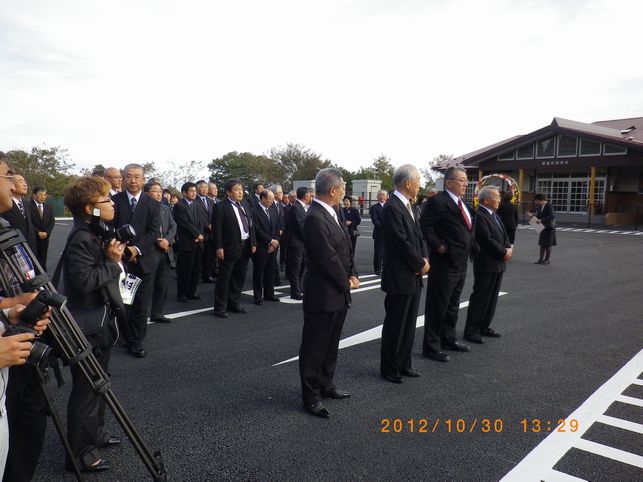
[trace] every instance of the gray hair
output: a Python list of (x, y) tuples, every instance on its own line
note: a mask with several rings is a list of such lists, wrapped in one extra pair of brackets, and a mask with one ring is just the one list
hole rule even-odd
[(479, 203), (484, 204), (484, 201), (491, 195), (492, 191), (496, 191), (499, 192), (498, 188), (494, 186), (484, 186), (478, 193), (478, 197)]
[(319, 171), (315, 179), (315, 187), (316, 191), (322, 195), (330, 194), (330, 191), (333, 187), (338, 188), (343, 185), (342, 173), (338, 169), (332, 168), (326, 168)]
[(280, 191), (284, 192), (281, 185), (272, 185), (268, 188), (274, 193), (272, 194), (275, 194)]
[(435, 187), (430, 187), (428, 190), (428, 192), (432, 193), (436, 193), (436, 194), (440, 191)]
[(393, 176), (393, 183), (397, 189), (405, 186), (406, 181), (410, 180), (416, 176), (419, 176), (419, 171), (414, 165), (410, 164), (405, 164), (395, 169)]
[(459, 171), (465, 173), (466, 175), (466, 170), (462, 167), (457, 166), (453, 166), (448, 168), (445, 172), (444, 176), (445, 180), (452, 179), (454, 178), (454, 175), (455, 171)]
[(130, 163), (125, 166), (123, 170), (123, 174), (129, 170), (134, 169), (140, 169), (144, 174), (144, 169), (142, 165), (135, 163)]
[(288, 194), (289, 198), (291, 196), (296, 196), (296, 190), (291, 190)]

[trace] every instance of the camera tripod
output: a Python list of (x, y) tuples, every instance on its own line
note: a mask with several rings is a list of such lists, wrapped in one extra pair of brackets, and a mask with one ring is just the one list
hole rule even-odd
[[(59, 355), (65, 364), (77, 365), (95, 392), (102, 397), (155, 481), (166, 481), (166, 471), (160, 452), (151, 453), (111, 389), (111, 381), (92, 352), (92, 348), (67, 308), (63, 306), (62, 308), (53, 307), (47, 332), (54, 341)], [(4, 262), (22, 288), (22, 292), (32, 292), (42, 288), (56, 293), (55, 288), (38, 262), (20, 232), (7, 227), (6, 221), (0, 219), (0, 261)], [(79, 469), (72, 454), (61, 423), (54, 410), (41, 377), (41, 385), (55, 425), (66, 451), (73, 462), (78, 480), (82, 480)], [(9, 293), (9, 280), (2, 279), (3, 287)], [(43, 376), (39, 368), (39, 377)]]

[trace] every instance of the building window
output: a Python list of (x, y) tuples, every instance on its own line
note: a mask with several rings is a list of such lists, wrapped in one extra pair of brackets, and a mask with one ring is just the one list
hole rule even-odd
[(601, 151), (601, 143), (585, 139), (581, 139), (580, 146), (580, 156), (596, 156), (600, 155)]
[(623, 147), (614, 145), (606, 144), (604, 144), (603, 149), (603, 154), (606, 155), (622, 155), (627, 154), (627, 149)]
[(498, 160), (502, 161), (513, 160), (514, 158), (514, 150), (500, 154), (498, 157)]
[(558, 157), (575, 157), (577, 154), (577, 147), (578, 139), (575, 137), (564, 135), (559, 135), (558, 140)]
[(516, 153), (516, 159), (533, 159), (534, 155), (534, 143), (520, 147), (517, 148)]
[(540, 140), (536, 144), (536, 158), (553, 158), (555, 151), (555, 140), (554, 136), (549, 138)]

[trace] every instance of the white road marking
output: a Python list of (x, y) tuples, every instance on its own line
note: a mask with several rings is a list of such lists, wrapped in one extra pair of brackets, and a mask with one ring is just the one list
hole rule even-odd
[[(351, 336), (340, 341), (339, 345), (339, 349), (343, 349), (352, 346), (376, 340), (381, 338), (382, 325), (378, 325), (378, 326)], [(424, 314), (417, 317), (416, 328), (424, 327)], [(298, 356), (273, 364), (273, 366), (277, 366), (298, 360)], [(459, 304), (459, 309), (468, 307), (469, 303), (467, 300)], [(507, 292), (500, 292), (498, 296), (503, 296), (507, 294)]]
[[(600, 229), (586, 229), (566, 227), (560, 227), (555, 230), (562, 232), (581, 232), (585, 233), (606, 234), (615, 234), (637, 236), (643, 235), (643, 231), (623, 231)], [(521, 225), (517, 229), (528, 230), (533, 230), (532, 226)]]
[(575, 433), (568, 430), (564, 432), (552, 432), (500, 481), (503, 482), (521, 482), (525, 480), (550, 480), (546, 476), (551, 473), (552, 468), (572, 447), (638, 467), (643, 467), (643, 457), (590, 441), (581, 438), (594, 422), (601, 422), (605, 419), (604, 413), (614, 401), (643, 406), (643, 400), (620, 395), (628, 386), (639, 380), (638, 376), (643, 370), (643, 350), (641, 350), (622, 368), (613, 376), (593, 393), (585, 402), (565, 419), (578, 421), (578, 429)]
[(587, 482), (582, 479), (551, 469), (544, 477), (543, 480), (550, 482)]
[(643, 434), (643, 424), (641, 424), (621, 419), (606, 415), (602, 415), (597, 418), (597, 422), (627, 430), (641, 434)]

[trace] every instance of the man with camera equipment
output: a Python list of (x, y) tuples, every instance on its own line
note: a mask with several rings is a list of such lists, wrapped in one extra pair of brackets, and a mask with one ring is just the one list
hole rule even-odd
[[(92, 351), (102, 368), (108, 372), (110, 349), (119, 334), (114, 317), (125, 312), (119, 290), (119, 278), (124, 271), (121, 262), (126, 246), (110, 235), (101, 223), (110, 223), (114, 217), (114, 204), (109, 195), (109, 184), (101, 177), (84, 177), (76, 180), (65, 189), (64, 200), (74, 218), (74, 226), (68, 237), (65, 251), (61, 258), (65, 291), (68, 301), (67, 305), (92, 347)], [(94, 389), (83, 374), (79, 365), (75, 364), (71, 366), (73, 384), (68, 405), (68, 438), (73, 453), (82, 471), (91, 472), (109, 470), (109, 462), (101, 457), (101, 449), (121, 442), (118, 438), (104, 433), (104, 423), (105, 401)], [(67, 460), (67, 467), (71, 469), (71, 461)]]
[(138, 164), (128, 164), (124, 170), (124, 191), (112, 197), (115, 204), (115, 213), (114, 224), (116, 229), (128, 224), (132, 226), (136, 234), (126, 249), (126, 255), (124, 259), (127, 264), (128, 272), (141, 279), (130, 313), (128, 327), (128, 352), (135, 357), (140, 358), (145, 357), (146, 353), (142, 346), (147, 330), (147, 322), (150, 317), (154, 275), (158, 262), (158, 258), (155, 252), (160, 230), (160, 205), (149, 197), (141, 195), (145, 181), (143, 167)]

